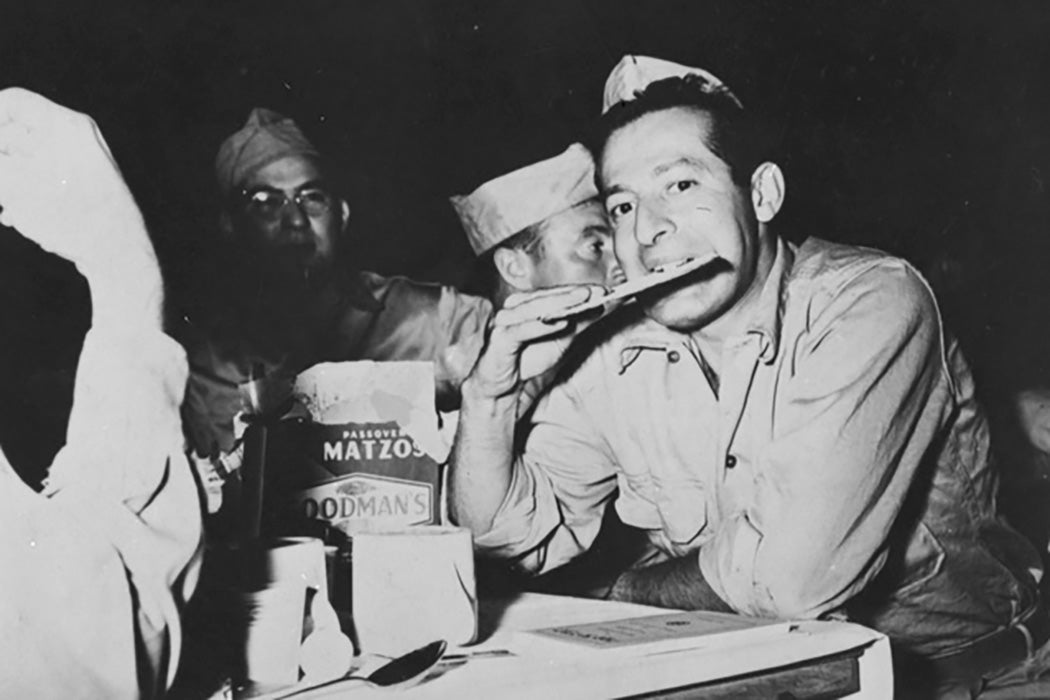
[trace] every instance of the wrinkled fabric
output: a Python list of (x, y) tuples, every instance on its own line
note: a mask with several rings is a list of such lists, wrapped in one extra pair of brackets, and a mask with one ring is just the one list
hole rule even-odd
[(215, 173), (220, 193), (225, 197), (229, 195), (249, 177), (264, 166), (286, 157), (320, 158), (319, 152), (305, 136), (293, 120), (267, 108), (254, 108), (244, 126), (225, 140), (220, 146), (215, 163)]
[(451, 197), (449, 201), (459, 217), (473, 251), (479, 255), (529, 227), (538, 224), (559, 213), (598, 197), (598, 193), (594, 180), (594, 164), (589, 151), (582, 144), (574, 143), (559, 155), (521, 168), (484, 183), (469, 195)]
[(990, 459), (988, 427), (975, 398), (971, 374), (955, 342), (945, 336), (936, 303), (925, 281), (906, 263), (878, 252), (810, 239), (799, 248), (779, 241), (776, 260), (747, 331), (725, 344), (715, 385), (706, 379), (702, 357), (691, 339), (641, 317), (607, 339), (573, 376), (551, 391), (537, 409), (525, 451), (516, 463), (511, 486), (489, 532), (476, 539), (481, 551), (517, 559), (523, 568), (542, 573), (585, 552), (598, 531), (603, 504), (619, 490), (615, 506), (623, 522), (647, 530), (653, 543), (670, 556), (698, 555), (701, 572), (721, 599), (741, 613), (773, 617), (815, 617), (843, 609), (919, 654), (945, 653), (1007, 623), (1031, 604), (1038, 558), (1023, 539), (999, 520), (995, 511), (996, 473)]
[(158, 331), (96, 328), (88, 332), (79, 363), (66, 444), (53, 462), (43, 494), (27, 488), (0, 454), (0, 678), (0, 698), (147, 698), (160, 696), (173, 680), (182, 641), (179, 613), (196, 584), (201, 538), (201, 513), (194, 479), (185, 455), (178, 411), (187, 376), (184, 350)]
[(343, 301), (329, 328), (308, 356), (273, 359), (233, 350), (210, 337), (193, 334), (185, 340), (190, 359), (190, 377), (183, 409), (184, 422), (190, 447), (199, 454), (213, 457), (230, 451), (236, 446), (235, 416), (246, 408), (244, 386), (251, 376), (253, 366), (259, 365), (268, 378), (291, 377), (319, 362), (362, 360), (389, 361), (433, 361), (435, 368), (437, 406), (445, 410), (458, 406), (460, 385), (477, 360), (492, 307), (486, 299), (464, 295), (447, 286), (419, 283), (400, 277), (386, 278), (366, 272), (359, 274), (361, 286)]
[(622, 102), (632, 101), (653, 82), (667, 79), (694, 76), (702, 81), (707, 92), (724, 91), (739, 107), (743, 106), (735, 94), (718, 78), (704, 69), (686, 66), (662, 59), (639, 55), (625, 55), (612, 70), (606, 80), (603, 91), (602, 114), (606, 113), (613, 107)]

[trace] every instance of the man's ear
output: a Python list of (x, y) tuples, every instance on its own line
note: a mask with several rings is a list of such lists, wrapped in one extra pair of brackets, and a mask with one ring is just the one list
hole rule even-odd
[(783, 173), (777, 164), (770, 162), (764, 162), (754, 170), (751, 180), (751, 191), (753, 207), (758, 221), (762, 223), (768, 223), (775, 217), (782, 207), (786, 193)]
[(531, 283), (532, 263), (530, 257), (526, 252), (518, 249), (506, 247), (498, 247), (493, 254), (493, 262), (498, 273), (505, 283), (515, 290), (520, 291), (529, 291), (532, 287)]
[(344, 233), (348, 227), (350, 216), (350, 208), (347, 201), (344, 199), (340, 199), (341, 225), (341, 229)]

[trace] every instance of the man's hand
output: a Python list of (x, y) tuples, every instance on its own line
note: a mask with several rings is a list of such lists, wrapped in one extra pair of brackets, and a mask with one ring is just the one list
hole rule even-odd
[(455, 523), (471, 529), (476, 537), (490, 530), (499, 507), (507, 494), (513, 469), (515, 426), (521, 406), (524, 382), (553, 368), (562, 357), (577, 333), (595, 320), (559, 320), (552, 323), (539, 320), (553, 312), (586, 301), (593, 293), (605, 293), (600, 286), (575, 285), (512, 295), (493, 319), (484, 350), (462, 387), (463, 405), (450, 462), (449, 493), (449, 515)]
[(519, 389), (524, 381), (535, 377), (554, 367), (564, 354), (575, 336), (594, 321), (598, 313), (584, 319), (563, 319), (547, 323), (540, 319), (555, 311), (584, 302), (594, 294), (604, 293), (604, 288), (594, 285), (573, 285), (511, 295), (494, 317), (486, 345), (468, 381), (469, 389), (476, 396), (493, 399), (507, 396)]
[(91, 118), (61, 106), (31, 92), (16, 87), (0, 91), (0, 224), (13, 227), (46, 250), (73, 262), (91, 285), (96, 316), (113, 311), (115, 317), (141, 313), (159, 314), (160, 280), (156, 259), (141, 214), (96, 124)]

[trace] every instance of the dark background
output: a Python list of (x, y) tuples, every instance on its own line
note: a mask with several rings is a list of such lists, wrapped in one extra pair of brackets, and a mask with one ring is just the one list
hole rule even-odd
[[(768, 114), (783, 144), (781, 160), (788, 179), (788, 204), (780, 219), (786, 232), (876, 246), (906, 256), (922, 268), (937, 287), (946, 313), (988, 384), (1044, 381), (1046, 268), (1050, 255), (1050, 2), (810, 2), (718, 0), (612, 2), (607, 0), (287, 0), (283, 2), (54, 2), (0, 2), (0, 85), (22, 85), (96, 117), (146, 214), (165, 270), (174, 313), (206, 304), (214, 214), (212, 163), (219, 142), (242, 124), (252, 106), (267, 106), (290, 114), (337, 163), (349, 170), (358, 262), (366, 269), (462, 283), (470, 253), (445, 197), (470, 190), (486, 179), (561, 151), (598, 112), (604, 76), (624, 53), (648, 54), (706, 68), (725, 80), (749, 107)], [(5, 395), (0, 441), (16, 461), (46, 459), (39, 445), (59, 444), (68, 400), (65, 390), (90, 313), (85, 288), (74, 271), (0, 229), (0, 389)]]

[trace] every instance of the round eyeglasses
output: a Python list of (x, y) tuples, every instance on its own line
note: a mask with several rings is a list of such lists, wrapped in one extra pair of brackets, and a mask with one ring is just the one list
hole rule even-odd
[(330, 211), (334, 202), (334, 196), (325, 189), (318, 187), (307, 187), (295, 192), (291, 197), (283, 191), (270, 188), (261, 188), (241, 193), (244, 209), (248, 214), (265, 221), (275, 221), (280, 218), (286, 207), (293, 202), (305, 215), (313, 217), (322, 216)]

